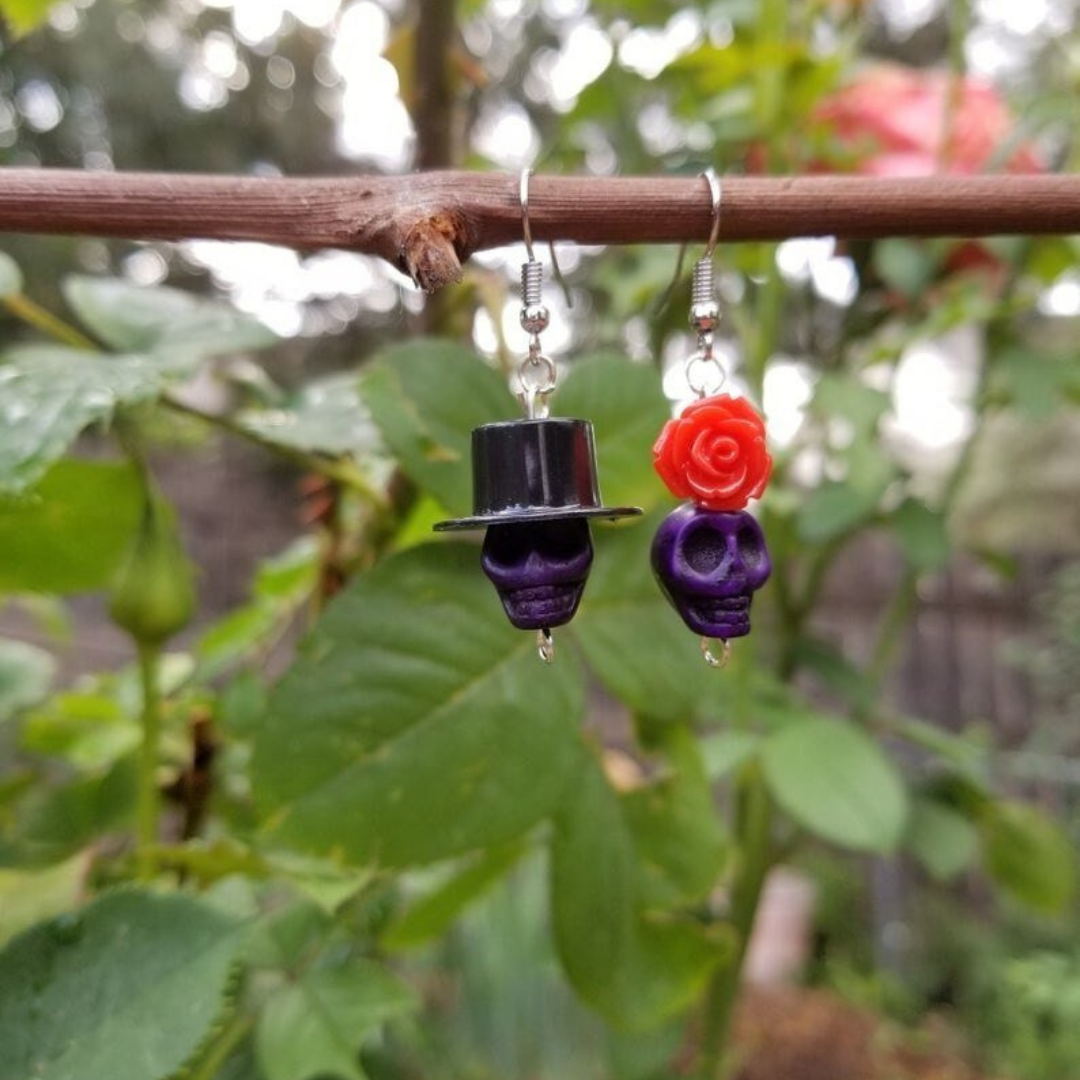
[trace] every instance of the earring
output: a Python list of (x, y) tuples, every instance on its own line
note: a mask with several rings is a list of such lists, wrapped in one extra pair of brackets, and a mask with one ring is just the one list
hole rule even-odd
[(641, 515), (641, 509), (633, 507), (604, 508), (599, 492), (593, 426), (587, 419), (549, 418), (549, 399), (556, 385), (557, 367), (543, 352), (539, 336), (549, 323), (549, 312), (542, 300), (542, 266), (534, 257), (529, 219), (529, 169), (521, 173), (519, 189), (527, 261), (523, 264), (521, 324), (530, 337), (527, 355), (517, 371), (525, 419), (483, 425), (472, 432), (473, 516), (439, 523), (436, 531), (486, 528), (480, 564), (498, 592), (508, 619), (516, 628), (536, 631), (540, 658), (549, 663), (555, 658), (551, 628), (570, 622), (580, 604), (593, 556), (589, 519)]
[[(711, 168), (703, 174), (708, 183), (712, 205), (712, 229), (705, 255), (694, 265), (690, 320), (697, 333), (697, 350), (686, 362), (687, 381), (699, 399), (664, 426), (653, 448), (655, 468), (674, 496), (691, 501), (677, 508), (660, 524), (651, 549), (652, 568), (664, 593), (690, 629), (701, 636), (702, 655), (711, 666), (723, 667), (730, 654), (730, 640), (750, 633), (750, 607), (753, 593), (766, 582), (772, 567), (759, 524), (744, 508), (750, 499), (761, 497), (770, 477), (773, 463), (767, 450), (764, 420), (746, 399), (719, 393), (726, 376), (714, 352), (714, 334), (720, 315), (714, 291), (712, 258), (719, 232), (721, 186)], [(712, 651), (713, 640), (723, 645), (719, 658)]]

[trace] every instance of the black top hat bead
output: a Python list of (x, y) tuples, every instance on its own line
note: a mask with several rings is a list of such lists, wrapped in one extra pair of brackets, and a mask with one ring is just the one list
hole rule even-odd
[(474, 511), (470, 517), (445, 521), (434, 526), (437, 531), (485, 528), (490, 525), (564, 518), (618, 518), (642, 514), (638, 507), (602, 507), (598, 484), (594, 436), (591, 422), (578, 419), (552, 418), (498, 422), (477, 427), (472, 434), (473, 493)]

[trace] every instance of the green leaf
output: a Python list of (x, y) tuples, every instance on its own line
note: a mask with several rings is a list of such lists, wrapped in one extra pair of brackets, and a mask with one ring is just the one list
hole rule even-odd
[(911, 568), (918, 572), (931, 572), (942, 569), (949, 560), (951, 549), (944, 516), (930, 509), (924, 504), (913, 499), (907, 499), (890, 516), (888, 520), (906, 560)]
[(38, 922), (58, 916), (74, 908), (82, 895), (90, 865), (91, 858), (88, 852), (81, 852), (62, 863), (43, 869), (0, 869), (0, 945), (4, 944), (12, 937)]
[(888, 394), (863, 384), (854, 374), (827, 373), (820, 378), (814, 391), (813, 408), (815, 413), (825, 419), (838, 417), (848, 421), (861, 436), (875, 431), (879, 420), (889, 407), (890, 399)]
[(385, 449), (370, 413), (360, 396), (360, 376), (351, 372), (339, 372), (310, 382), (284, 406), (260, 410), (250, 409), (240, 412), (235, 419), (247, 430), (277, 445), (335, 456), (351, 454), (364, 462), (385, 457)]
[(873, 245), (873, 260), (876, 271), (886, 284), (909, 299), (917, 299), (937, 273), (937, 261), (932, 248), (922, 243), (905, 239), (882, 239)]
[(40, 478), (52, 462), (64, 454), (82, 430), (92, 423), (109, 420), (117, 406), (154, 398), (162, 386), (162, 373), (151, 359), (139, 356), (109, 356), (53, 345), (33, 345), (7, 351), (0, 359), (0, 420), (0, 492), (20, 492)]
[(245, 669), (238, 672), (222, 689), (218, 697), (215, 715), (224, 732), (230, 737), (247, 738), (254, 732), (265, 714), (268, 695), (268, 690), (260, 674), (250, 669)]
[(712, 968), (729, 958), (730, 940), (721, 932), (713, 936), (697, 923), (642, 910), (638, 856), (622, 805), (595, 762), (588, 759), (558, 815), (551, 850), (552, 907), (555, 939), (562, 965), (578, 993), (618, 1027), (636, 1029), (652, 1027), (687, 1007), (700, 991)]
[(16, 35), (20, 35), (28, 32), (33, 29), (44, 20), (50, 8), (55, 4), (58, 0), (1, 0), (0, 9)]
[(306, 1080), (320, 1075), (361, 1080), (365, 1077), (359, 1066), (359, 1047), (364, 1038), (383, 1023), (415, 1007), (412, 992), (376, 964), (362, 960), (350, 960), (336, 965), (310, 968), (272, 995), (261, 1011), (255, 1033), (256, 1056), (267, 1080)]
[(1031, 239), (1028, 249), (1027, 269), (1045, 285), (1053, 284), (1061, 275), (1073, 269), (1080, 254), (1080, 247), (1072, 236), (1046, 236)]
[(878, 689), (872, 680), (831, 643), (812, 637), (801, 637), (796, 642), (794, 653), (799, 667), (806, 669), (819, 679), (830, 690), (839, 695), (847, 702), (858, 709), (867, 710), (873, 708), (878, 696)]
[(615, 355), (598, 355), (575, 363), (552, 399), (553, 414), (592, 420), (594, 427), (601, 486), (606, 505), (636, 505), (648, 509), (657, 505), (665, 496), (664, 488), (652, 465), (651, 447), (670, 412), (655, 368)]
[(19, 831), (21, 838), (39, 857), (60, 859), (106, 833), (130, 828), (133, 822), (136, 792), (136, 764), (133, 756), (122, 759), (102, 774), (82, 777), (61, 786), (37, 786), (30, 794), (21, 810)]
[(1045, 420), (1080, 397), (1080, 361), (1073, 349), (1053, 351), (1029, 347), (1016, 346), (1004, 349), (994, 360), (991, 386), (996, 389), (1003, 389), (1019, 412), (1037, 420)]
[(1076, 855), (1068, 835), (1051, 819), (1032, 807), (1017, 802), (990, 802), (987, 806), (982, 825), (986, 867), (992, 879), (1016, 900), (1036, 910), (1050, 914), (1062, 911), (1074, 894), (1076, 883)]
[(797, 519), (797, 528), (800, 538), (811, 543), (820, 543), (839, 538), (870, 519), (876, 511), (881, 494), (880, 490), (860, 490), (845, 482), (829, 481), (814, 490), (803, 505)]
[(984, 732), (981, 738), (977, 732), (953, 733), (933, 723), (915, 717), (894, 717), (889, 724), (893, 732), (917, 746), (960, 768), (968, 776), (979, 776), (986, 772), (991, 749)]
[(124, 352), (152, 353), (176, 361), (194, 361), (228, 353), (267, 348), (277, 342), (277, 336), (254, 317), (242, 313), (226, 302), (163, 286), (143, 287), (117, 278), (73, 276), (64, 280), (63, 291), (68, 303), (89, 329), (111, 348)]
[(636, 910), (634, 850), (619, 802), (597, 763), (587, 758), (569, 799), (557, 817), (551, 848), (551, 888), (555, 938), (563, 966), (572, 984), (586, 1000), (602, 1008), (610, 986), (617, 981), (630, 953)]
[[(24, 283), (21, 270), (13, 258), (5, 252), (0, 252), (0, 298), (16, 295), (22, 291)], [(7, 6), (0, 4), (0, 9)]]
[(28, 716), (21, 727), (20, 745), (26, 751), (62, 759), (81, 771), (95, 771), (107, 768), (140, 745), (141, 727), (130, 712), (115, 698), (103, 693), (79, 691), (58, 694)]
[[(253, 1038), (249, 1036), (239, 1042), (235, 1050), (231, 1052), (218, 1070), (214, 1073), (213, 1080), (266, 1080), (265, 1075), (259, 1067), (257, 1062)], [(187, 1080), (184, 1076), (178, 1080)]]
[(585, 658), (605, 687), (636, 713), (654, 720), (688, 721), (701, 714), (723, 715), (731, 693), (730, 684), (719, 678), (702, 661), (697, 641), (662, 595), (649, 570), (649, 549), (660, 515), (656, 514), (639, 522), (611, 527), (598, 526), (593, 534), (596, 553), (590, 583), (571, 629)]
[(278, 903), (255, 922), (245, 949), (245, 963), (255, 971), (287, 973), (298, 969), (311, 962), (313, 957), (325, 946), (327, 938), (334, 926), (332, 915), (317, 903), (305, 897)]
[(664, 743), (671, 771), (659, 779), (627, 793), (621, 799), (623, 814), (631, 833), (640, 864), (638, 888), (640, 902), (646, 906), (699, 902), (715, 887), (727, 857), (728, 847), (715, 806), (711, 787), (693, 734), (681, 727), (670, 732)]
[(444, 936), (450, 926), (471, 902), (482, 895), (510, 871), (527, 849), (520, 843), (483, 852), (431, 892), (423, 896), (394, 919), (381, 938), (383, 945), (389, 949), (404, 949), (420, 945)]
[(41, 648), (15, 640), (0, 639), (0, 721), (6, 720), (15, 713), (37, 703), (47, 694), (55, 672), (56, 664), (51, 654)]
[(889, 456), (882, 442), (874, 432), (860, 433), (844, 452), (843, 461), (846, 471), (846, 484), (875, 509), (890, 485), (900, 474), (896, 464)]
[(206, 630), (196, 647), (199, 678), (204, 680), (213, 678), (276, 640), (284, 622), (311, 596), (318, 578), (318, 552), (315, 543), (301, 539), (290, 545), (285, 551), (261, 562), (256, 573), (248, 603), (234, 609)]
[(970, 867), (978, 851), (979, 841), (977, 830), (968, 818), (953, 808), (933, 799), (922, 797), (914, 799), (904, 844), (936, 880), (949, 881)]
[(271, 699), (269, 713), (255, 740), (254, 789), (274, 837), (308, 851), (337, 854), (360, 864), (407, 865), (444, 859), (469, 850), (508, 842), (532, 826), (557, 806), (577, 753), (577, 725), (583, 709), (582, 677), (571, 652), (564, 650), (554, 668), (539, 671), (533, 636), (513, 630), (478, 567), (476, 546), (434, 543), (391, 557), (357, 580), (331, 604)]
[(288, 882), (301, 894), (329, 913), (335, 912), (370, 882), (372, 874), (367, 870), (344, 866), (334, 860), (301, 855), (291, 852), (277, 852), (270, 856), (267, 861), (275, 876)]
[(141, 488), (135, 470), (128, 465), (67, 460), (57, 463), (31, 492), (18, 498), (0, 498), (0, 591), (22, 591), (48, 593), (72, 593), (100, 588), (109, 582), (139, 522), (142, 502)]
[(773, 798), (796, 822), (825, 839), (854, 849), (878, 852), (893, 852), (903, 836), (908, 812), (906, 791), (898, 771), (872, 738), (849, 722), (814, 719), (788, 726), (763, 740), (761, 758), (765, 777)]
[(363, 378), (360, 389), (386, 444), (407, 475), (455, 516), (469, 512), (472, 506), (471, 465), (471, 431), (483, 423), (513, 418), (519, 411), (504, 379), (464, 346), (445, 341), (423, 340), (395, 347), (380, 355)]
[(228, 976), (240, 941), (237, 921), (191, 898), (131, 892), (109, 894), (76, 914), (38, 926), (12, 941), (0, 956), (0, 1080), (86, 1080), (90, 1077), (107, 1077), (111, 1080), (157, 1080), (176, 1071), (197, 1047), (220, 1010)]
[(757, 753), (760, 740), (759, 736), (753, 733), (736, 730), (729, 730), (707, 736), (701, 740), (701, 751), (707, 776), (712, 781), (717, 781), (733, 773)]

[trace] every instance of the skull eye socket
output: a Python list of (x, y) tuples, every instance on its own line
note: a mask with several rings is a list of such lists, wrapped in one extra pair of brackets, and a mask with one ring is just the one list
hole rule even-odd
[(591, 552), (591, 538), (588, 523), (583, 519), (562, 519), (548, 522), (525, 522), (493, 525), (488, 528), (484, 544), (485, 556), (495, 565), (509, 568), (522, 566), (534, 552), (550, 563), (568, 562)]
[(591, 536), (587, 520), (580, 518), (547, 522), (540, 526), (535, 526), (535, 547), (551, 560), (564, 561), (576, 558), (582, 554), (583, 550), (591, 546)]
[(753, 571), (759, 568), (763, 561), (765, 552), (761, 539), (756, 529), (748, 526), (739, 529), (736, 538), (736, 543), (740, 558), (747, 570)]
[(520, 524), (501, 524), (489, 526), (485, 538), (484, 545), (485, 553), (491, 562), (506, 567), (513, 567), (524, 563), (533, 548), (528, 527)]
[(695, 531), (688, 536), (683, 545), (683, 555), (687, 564), (692, 571), (703, 576), (713, 574), (720, 567), (726, 556), (726, 538), (715, 530), (702, 528)]

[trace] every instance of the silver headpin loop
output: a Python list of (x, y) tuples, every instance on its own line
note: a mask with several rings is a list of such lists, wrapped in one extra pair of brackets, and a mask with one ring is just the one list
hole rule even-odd
[(726, 374), (714, 354), (714, 336), (720, 320), (720, 311), (715, 292), (713, 256), (719, 233), (722, 190), (720, 182), (713, 169), (709, 168), (702, 175), (708, 183), (712, 210), (712, 228), (705, 253), (694, 266), (692, 282), (690, 322), (697, 334), (697, 350), (686, 362), (686, 377), (691, 388), (701, 399), (717, 392), (726, 380)]
[(520, 176), (519, 193), (522, 217), (523, 237), (528, 260), (522, 264), (521, 276), (522, 305), (519, 322), (529, 336), (528, 355), (519, 368), (520, 391), (518, 395), (528, 419), (542, 419), (548, 416), (548, 400), (555, 386), (556, 370), (554, 363), (542, 351), (540, 335), (550, 324), (550, 312), (542, 300), (543, 266), (534, 256), (529, 214), (529, 189), (530, 169), (523, 169)]

